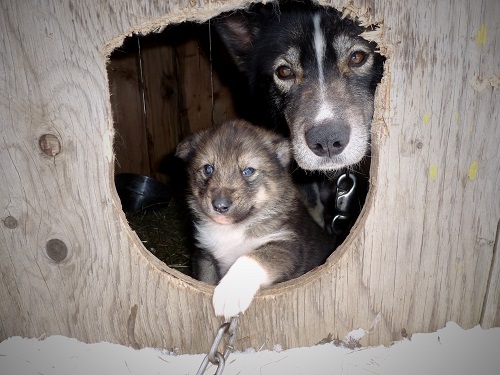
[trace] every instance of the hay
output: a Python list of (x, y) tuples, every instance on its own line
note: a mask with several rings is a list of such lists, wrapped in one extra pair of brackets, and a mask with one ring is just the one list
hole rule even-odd
[(168, 205), (162, 208), (151, 210), (142, 210), (132, 213), (125, 213), (130, 226), (137, 234), (146, 248), (154, 255), (169, 266), (191, 277), (192, 241), (191, 219), (189, 214), (189, 210), (183, 199), (178, 197), (173, 197)]

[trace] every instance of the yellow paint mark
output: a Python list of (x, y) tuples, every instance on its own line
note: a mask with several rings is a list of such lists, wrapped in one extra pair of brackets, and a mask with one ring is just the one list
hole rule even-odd
[(470, 134), (472, 134), (473, 130), (473, 126), (471, 125), (470, 124), (469, 129)]
[(477, 161), (474, 161), (470, 166), (468, 172), (468, 176), (471, 181), (473, 181), (476, 179), (477, 175), (477, 171), (478, 165)]
[(455, 115), (455, 121), (458, 121), (459, 119), (459, 112), (456, 112)]
[(424, 115), (423, 120), (424, 124), (427, 124), (430, 120), (430, 115), (427, 111)]
[(429, 171), (429, 178), (434, 181), (437, 175), (437, 166), (438, 165), (434, 164), (430, 166)]
[(480, 25), (480, 27), (476, 36), (476, 44), (479, 45), (483, 45), (486, 43), (487, 33), (486, 27), (484, 23)]

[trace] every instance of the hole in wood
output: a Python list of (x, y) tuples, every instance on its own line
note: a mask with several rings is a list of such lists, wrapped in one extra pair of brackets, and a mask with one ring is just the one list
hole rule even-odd
[[(112, 107), (116, 133), (115, 144), (117, 188), (121, 189), (117, 180), (124, 178), (124, 173), (135, 174), (135, 182), (147, 176), (163, 184), (166, 192), (148, 202), (143, 209), (126, 213), (131, 228), (137, 233), (146, 249), (172, 268), (190, 276), (193, 246), (191, 217), (185, 201), (186, 178), (182, 163), (173, 155), (177, 146), (185, 137), (231, 119), (242, 118), (255, 123), (270, 118), (259, 111), (262, 103), (252, 95), (247, 79), (237, 66), (211, 22), (199, 23), (187, 23), (168, 25), (161, 33), (127, 37), (123, 45), (111, 54), (108, 69)], [(336, 172), (317, 173), (322, 182), (321, 202), (325, 209), (320, 217), (329, 233), (336, 236), (337, 245), (345, 239), (363, 207), (369, 189), (370, 153), (368, 149), (367, 155), (353, 165)], [(364, 76), (377, 76), (367, 94), (349, 103), (351, 112), (357, 110), (372, 113), (374, 88), (380, 81), (384, 58), (377, 54), (368, 58), (369, 45), (353, 37), (343, 38), (345, 51), (331, 63), (344, 78), (354, 75), (352, 69), (367, 69), (367, 63), (377, 65), (381, 73), (366, 71)], [(292, 74), (304, 81), (313, 77), (317, 80), (316, 91), (321, 91), (325, 102), (324, 111), (316, 113), (316, 119), (324, 115), (327, 122), (340, 108), (335, 98), (333, 78), (324, 74), (335, 72), (316, 61), (316, 66), (299, 66), (301, 61), (286, 61), (274, 68), (286, 73), (286, 79), (278, 77), (282, 85), (287, 85)], [(341, 153), (347, 140), (340, 136), (330, 143), (323, 144), (321, 155), (334, 152)], [(150, 189), (145, 182), (127, 190), (130, 199), (143, 199)], [(312, 54), (319, 41), (314, 39), (314, 18), (312, 18), (308, 51)], [(304, 117), (308, 116), (307, 108), (316, 106), (317, 97), (309, 104), (303, 99)], [(298, 105), (299, 99), (289, 97), (279, 105)], [(315, 173), (310, 172), (303, 174), (295, 173), (296, 182), (301, 183), (303, 178)], [(311, 96), (310, 92), (291, 90), (289, 94)], [(339, 60), (345, 61), (346, 69), (338, 69)], [(342, 204), (351, 206), (343, 216)], [(352, 197), (348, 195), (355, 184), (356, 190)], [(333, 58), (327, 54), (321, 58)]]

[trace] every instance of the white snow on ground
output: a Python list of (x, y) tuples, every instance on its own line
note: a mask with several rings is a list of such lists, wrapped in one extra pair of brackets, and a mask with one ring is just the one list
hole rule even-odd
[[(409, 375), (413, 374), (438, 375), (500, 375), (500, 328), (484, 330), (478, 326), (469, 330), (463, 330), (454, 323), (448, 323), (446, 327), (434, 333), (416, 334), (409, 339), (398, 342), (388, 347), (379, 346), (352, 350), (328, 344), (280, 351), (264, 351), (249, 353), (231, 353), (223, 375), (249, 374), (266, 375), (326, 374), (333, 375), (345, 374), (350, 375)], [(54, 336), (41, 340), (12, 337), (0, 343), (0, 375), (87, 375), (116, 374), (151, 375), (155, 374), (168, 375), (196, 374), (204, 355), (173, 355), (158, 349), (147, 348), (138, 350), (119, 345), (107, 343), (86, 344), (70, 338), (59, 336)], [(212, 374), (216, 371), (212, 365), (205, 374)]]

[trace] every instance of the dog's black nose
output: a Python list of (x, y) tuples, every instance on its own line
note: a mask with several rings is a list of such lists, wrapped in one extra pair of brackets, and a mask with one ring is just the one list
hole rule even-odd
[(338, 155), (343, 151), (349, 142), (350, 134), (350, 129), (346, 126), (331, 124), (323, 124), (314, 127), (307, 131), (305, 135), (306, 142), (308, 146), (317, 156), (324, 157)]
[(212, 205), (215, 211), (223, 214), (223, 213), (227, 212), (231, 205), (232, 204), (231, 200), (226, 197), (220, 196), (219, 197), (215, 197), (212, 201)]

